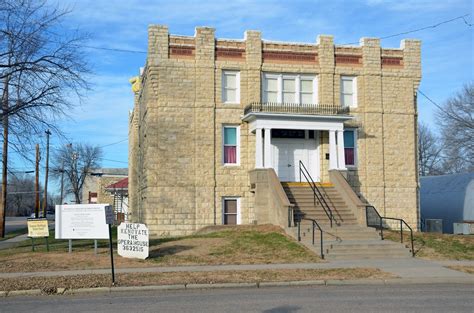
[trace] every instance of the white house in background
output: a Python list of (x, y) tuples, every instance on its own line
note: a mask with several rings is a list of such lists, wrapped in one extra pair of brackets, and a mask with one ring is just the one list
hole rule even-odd
[(442, 219), (443, 233), (453, 233), (453, 223), (463, 223), (468, 224), (468, 228), (474, 231), (474, 172), (470, 173), (436, 176), (420, 177), (420, 205), (422, 221), (426, 222), (427, 219)]

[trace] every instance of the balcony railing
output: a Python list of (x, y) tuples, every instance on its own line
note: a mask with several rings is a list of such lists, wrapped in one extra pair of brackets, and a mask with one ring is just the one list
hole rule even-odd
[(244, 115), (251, 113), (265, 112), (266, 113), (282, 113), (295, 114), (318, 115), (334, 115), (349, 114), (349, 107), (341, 107), (340, 105), (318, 104), (305, 104), (283, 103), (275, 103), (271, 102), (269, 103), (252, 103), (246, 106), (244, 110)]

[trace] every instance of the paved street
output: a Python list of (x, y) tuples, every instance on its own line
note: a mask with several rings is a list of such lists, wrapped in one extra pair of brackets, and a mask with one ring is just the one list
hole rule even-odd
[(294, 312), (300, 313), (309, 312), (459, 312), (467, 312), (472, 313), (474, 309), (474, 285), (436, 285), (353, 286), (329, 286), (232, 289), (170, 291), (136, 292), (67, 296), (16, 297), (0, 299), (0, 312), (7, 312), (166, 312), (227, 312), (259, 312), (263, 313)]

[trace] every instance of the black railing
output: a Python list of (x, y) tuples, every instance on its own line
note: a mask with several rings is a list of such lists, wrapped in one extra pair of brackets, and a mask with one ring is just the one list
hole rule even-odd
[(378, 212), (374, 206), (366, 206), (366, 216), (367, 226), (375, 228), (380, 230), (380, 235), (382, 240), (384, 240), (384, 236), (383, 231), (384, 227), (383, 220), (390, 220), (399, 221), (400, 225), (400, 240), (403, 244), (403, 225), (404, 223), (410, 232), (411, 248), (412, 255), (414, 258), (415, 254), (414, 247), (413, 232), (412, 228), (402, 219), (398, 218), (388, 217), (382, 217)]
[(315, 219), (304, 218), (300, 216), (297, 217), (298, 237), (298, 241), (301, 241), (301, 221), (303, 220), (307, 220), (312, 222), (312, 244), (314, 247), (315, 243), (315, 231), (316, 227), (319, 231), (320, 233), (320, 254), (322, 259), (326, 258), (325, 257), (324, 255), (323, 236), (323, 232), (321, 228)]
[(276, 113), (306, 114), (311, 115), (330, 115), (349, 114), (349, 107), (341, 107), (340, 105), (320, 104), (299, 104), (291, 103), (259, 102), (255, 102), (250, 104), (245, 107), (244, 111), (244, 115), (257, 112)]
[(323, 209), (323, 210), (329, 219), (331, 228), (332, 228), (333, 224), (333, 221), (337, 223), (337, 222), (330, 207), (327, 203), (324, 197), (311, 176), (309, 172), (304, 165), (300, 159), (299, 164), (299, 181), (302, 182), (302, 178), (304, 175), (304, 177), (311, 188), (313, 192), (313, 195), (314, 205), (316, 205), (316, 199), (317, 199)]

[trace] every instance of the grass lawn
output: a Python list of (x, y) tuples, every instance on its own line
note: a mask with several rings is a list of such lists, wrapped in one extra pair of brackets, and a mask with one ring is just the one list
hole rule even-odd
[[(116, 268), (133, 267), (195, 265), (291, 263), (321, 262), (320, 258), (285, 234), (281, 228), (269, 225), (255, 226), (219, 227), (211, 228), (194, 235), (185, 237), (156, 239), (150, 240), (150, 256), (147, 260), (129, 259), (118, 256), (115, 257)], [(76, 269), (109, 268), (110, 264), (108, 245), (108, 240), (98, 240), (98, 254), (94, 255), (93, 240), (73, 240), (73, 253), (68, 254), (68, 240), (55, 240), (53, 230), (49, 237), (50, 252), (46, 252), (45, 240), (36, 239), (36, 252), (31, 252), (31, 241), (26, 241), (11, 249), (0, 250), (0, 272), (56, 271), (61, 270)], [(113, 233), (114, 243), (114, 250), (116, 250), (116, 228)]]
[[(238, 271), (198, 272), (145, 273), (134, 273), (120, 274), (116, 275), (116, 285), (121, 286), (171, 285), (172, 284), (205, 284), (251, 282), (249, 283), (264, 282), (293, 281), (324, 280), (336, 279), (340, 280), (359, 279), (380, 279), (395, 278), (391, 274), (383, 272), (377, 269), (369, 268), (343, 269), (319, 269), (307, 270), (303, 269), (291, 270), (272, 270)], [(47, 277), (14, 278), (0, 279), (0, 290), (4, 291), (17, 290), (40, 289), (45, 293), (56, 293), (56, 288), (64, 288), (69, 289), (103, 287), (111, 287), (111, 278), (109, 274), (100, 275), (86, 275)]]
[[(414, 232), (414, 244), (416, 256), (418, 257), (435, 260), (474, 260), (474, 235), (458, 235), (446, 234), (430, 233)], [(384, 236), (388, 239), (395, 241), (400, 242), (400, 233), (393, 231), (384, 231)], [(410, 244), (410, 232), (404, 232), (404, 244)]]

